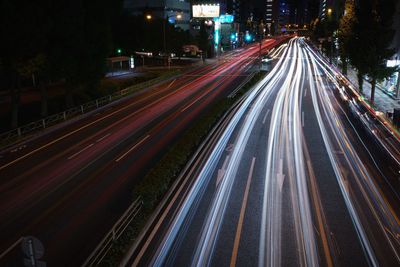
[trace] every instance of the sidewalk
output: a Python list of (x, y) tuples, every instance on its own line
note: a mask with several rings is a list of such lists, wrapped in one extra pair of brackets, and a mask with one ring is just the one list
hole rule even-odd
[[(399, 100), (396, 100), (392, 98), (383, 92), (379, 87), (380, 86), (376, 86), (375, 93), (375, 106), (381, 111), (385, 113), (388, 111), (393, 112), (393, 109), (399, 109), (400, 105)], [(351, 68), (348, 69), (347, 77), (353, 84), (358, 89), (358, 85), (357, 74), (355, 70)], [(368, 101), (370, 99), (371, 89), (371, 84), (368, 82), (364, 80), (363, 89), (363, 95), (368, 98)]]

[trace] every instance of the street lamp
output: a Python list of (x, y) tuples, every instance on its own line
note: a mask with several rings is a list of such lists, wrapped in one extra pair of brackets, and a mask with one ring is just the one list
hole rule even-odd
[[(178, 20), (182, 19), (182, 14), (173, 14), (175, 15), (170, 15), (165, 17), (165, 21), (163, 21), (163, 54), (165, 55), (167, 54), (166, 49), (166, 24), (168, 23), (169, 19), (174, 17)], [(147, 20), (152, 20), (152, 15), (150, 14), (148, 14), (145, 16)]]
[(173, 15), (168, 16), (167, 14), (165, 21), (163, 23), (163, 52), (165, 56), (166, 54), (166, 24), (168, 23), (169, 19), (174, 17), (178, 20), (182, 19), (182, 15), (180, 14), (175, 14), (177, 15), (173, 14), (175, 15)]
[[(332, 32), (332, 36), (329, 37), (331, 44), (330, 61), (331, 65), (333, 63), (332, 58), (334, 57), (333, 53), (334, 55), (333, 39), (334, 32)], [(328, 8), (327, 11), (329, 22), (331, 25), (332, 21), (332, 12), (333, 12), (332, 8)]]

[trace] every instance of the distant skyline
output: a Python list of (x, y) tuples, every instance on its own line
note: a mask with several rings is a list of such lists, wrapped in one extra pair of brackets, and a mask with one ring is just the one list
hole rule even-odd
[[(289, 21), (291, 23), (297, 23), (299, 24), (308, 23), (310, 19), (318, 16), (319, 0), (285, 0), (289, 5), (290, 12)], [(245, 2), (243, 8), (247, 9), (254, 14), (255, 19), (260, 19), (264, 18), (266, 2), (266, 0), (249, 0)]]

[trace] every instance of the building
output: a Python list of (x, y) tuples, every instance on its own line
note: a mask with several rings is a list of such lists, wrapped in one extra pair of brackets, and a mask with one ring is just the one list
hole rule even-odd
[(227, 13), (232, 15), (235, 16), (235, 22), (241, 22), (241, 0), (227, 0), (226, 3)]
[[(168, 19), (168, 21), (185, 30), (189, 30), (189, 26), (191, 10), (190, 11), (191, 6), (189, 0), (130, 0), (124, 0), (124, 10), (130, 14), (139, 16), (144, 15), (147, 13), (151, 13), (151, 15), (157, 18), (161, 18)], [(179, 13), (181, 19), (176, 19)]]
[(265, 21), (267, 24), (268, 25), (272, 25), (273, 21), (274, 21), (273, 14), (273, 8), (274, 0), (266, 0), (266, 8), (265, 17)]
[(279, 13), (278, 20), (280, 27), (284, 27), (288, 24), (290, 24), (291, 11), (289, 3), (287, 0), (280, 0), (279, 3)]
[(320, 3), (319, 16), (321, 20), (324, 20), (330, 12), (338, 20), (342, 15), (344, 11), (344, 4), (345, 0), (321, 0)]
[(267, 30), (268, 28), (268, 33), (272, 34), (277, 33), (278, 24), (279, 4), (279, 0), (266, 0), (265, 7), (265, 16), (264, 20)]
[(327, 5), (327, 0), (321, 0), (320, 3), (319, 14), (319, 18), (322, 20), (326, 18), (327, 8), (328, 10)]

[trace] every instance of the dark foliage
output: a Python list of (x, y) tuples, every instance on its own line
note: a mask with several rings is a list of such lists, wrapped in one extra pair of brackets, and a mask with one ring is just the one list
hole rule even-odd
[(18, 123), (18, 110), (21, 86), (32, 85), (38, 87), (42, 96), (42, 115), (47, 115), (46, 86), (52, 81), (66, 81), (66, 107), (72, 106), (74, 102), (74, 94), (81, 92), (89, 92), (97, 85), (105, 70), (105, 59), (109, 54), (111, 46), (111, 19), (119, 10), (121, 1), (105, 0), (60, 0), (56, 1), (46, 0), (31, 1), (27, 0), (2, 0), (0, 6), (0, 34), (1, 38), (0, 47), (0, 90), (10, 91), (12, 102), (12, 127), (16, 127)]

